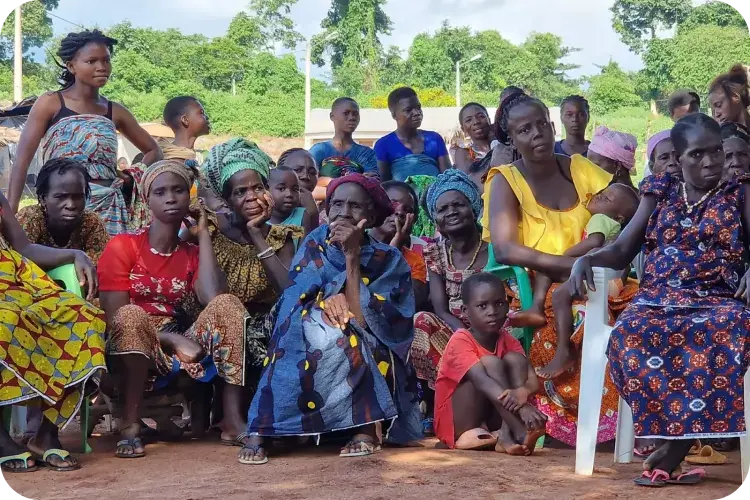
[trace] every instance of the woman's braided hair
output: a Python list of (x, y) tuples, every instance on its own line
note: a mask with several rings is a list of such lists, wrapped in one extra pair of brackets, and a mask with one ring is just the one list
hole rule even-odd
[(38, 174), (35, 185), (37, 197), (40, 203), (48, 195), (50, 188), (50, 177), (55, 173), (61, 176), (71, 170), (80, 174), (84, 182), (85, 188), (85, 195), (88, 200), (90, 193), (90, 186), (91, 178), (84, 164), (76, 160), (68, 158), (54, 158), (47, 161), (42, 167)]
[(502, 100), (497, 110), (495, 118), (495, 126), (496, 138), (501, 142), (505, 144), (509, 144), (510, 138), (508, 132), (508, 119), (510, 111), (519, 104), (530, 102), (540, 106), (549, 114), (547, 106), (541, 101), (521, 91), (512, 93)]
[(77, 53), (85, 46), (90, 43), (99, 43), (105, 45), (112, 54), (117, 40), (107, 36), (99, 30), (87, 30), (76, 33), (70, 33), (62, 39), (57, 55), (62, 61), (57, 63), (61, 70), (58, 81), (64, 90), (72, 86), (75, 82), (75, 76), (67, 70), (66, 64), (74, 59)]

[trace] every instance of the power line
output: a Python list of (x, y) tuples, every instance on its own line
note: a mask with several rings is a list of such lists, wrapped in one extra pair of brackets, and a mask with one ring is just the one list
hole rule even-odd
[(68, 20), (61, 17), (48, 11), (47, 13), (51, 16), (75, 26), (85, 29), (85, 27), (81, 25)]

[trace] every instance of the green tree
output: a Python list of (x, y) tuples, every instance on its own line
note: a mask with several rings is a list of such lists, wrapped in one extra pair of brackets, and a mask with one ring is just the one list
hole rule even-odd
[(717, 75), (726, 71), (734, 64), (739, 62), (746, 63), (750, 60), (750, 37), (747, 28), (731, 27), (723, 27), (715, 25), (704, 25), (684, 33), (679, 34), (674, 38), (672, 50), (673, 58), (670, 68), (671, 84), (667, 90), (673, 90), (680, 87), (695, 89), (700, 93), (706, 93), (710, 83)]
[[(47, 11), (58, 8), (59, 0), (35, 0), (21, 5), (22, 21), (23, 52), (27, 53), (29, 49), (40, 47), (53, 36), (52, 27), (52, 20)], [(0, 61), (12, 58), (15, 18), (15, 11), (12, 11), (0, 29)]]
[(707, 3), (693, 8), (685, 20), (678, 27), (678, 33), (686, 32), (702, 25), (712, 25), (724, 27), (735, 27), (745, 29), (747, 32), (748, 27), (746, 21), (738, 11), (733, 7), (721, 1), (709, 0)]
[(384, 0), (333, 0), (331, 8), (321, 24), (324, 31), (313, 38), (313, 61), (318, 65), (324, 65), (323, 54), (328, 52), (335, 82), (350, 92), (355, 89), (357, 79), (346, 73), (355, 69), (362, 74), (360, 91), (372, 92), (378, 85), (383, 52), (380, 36), (391, 33), (391, 21), (383, 10)]
[(291, 11), (291, 7), (296, 4), (298, 0), (250, 0), (249, 8), (255, 15), (251, 18), (256, 24), (259, 31), (262, 37), (262, 44), (257, 48), (263, 48), (267, 50), (272, 50), (275, 43), (279, 43), (287, 49), (292, 49), (300, 42), (304, 40), (303, 36), (295, 30), (295, 23), (289, 16)]
[(610, 61), (606, 66), (602, 67), (600, 74), (589, 78), (589, 86), (587, 94), (593, 113), (598, 114), (609, 113), (625, 107), (646, 107), (642, 99), (637, 95), (633, 78), (622, 70), (616, 62)]
[(642, 53), (648, 45), (648, 41), (656, 39), (658, 30), (668, 30), (685, 20), (692, 8), (691, 0), (616, 0), (611, 8), (613, 28), (620, 36), (621, 41), (636, 53)]

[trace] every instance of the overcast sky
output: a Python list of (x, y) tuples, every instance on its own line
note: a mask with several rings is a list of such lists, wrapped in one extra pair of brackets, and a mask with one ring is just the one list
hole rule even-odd
[[(384, 8), (393, 22), (393, 34), (383, 39), (385, 45), (396, 45), (406, 50), (417, 33), (437, 30), (444, 19), (448, 19), (453, 26), (470, 26), (475, 30), (497, 29), (506, 39), (519, 44), (533, 31), (554, 33), (562, 37), (565, 44), (582, 49), (567, 60), (582, 67), (572, 75), (598, 73), (597, 65), (605, 65), (611, 57), (627, 70), (640, 69), (641, 59), (627, 50), (611, 27), (611, 15), (609, 9), (614, 0), (390, 0)], [(72, 22), (87, 26), (96, 25), (104, 27), (129, 19), (133, 25), (161, 29), (175, 27), (186, 33), (200, 33), (212, 38), (224, 34), (232, 17), (247, 6), (248, 0), (60, 0), (60, 5), (53, 13)], [(299, 31), (306, 37), (317, 33), (330, 5), (330, 0), (299, 0), (291, 13)], [(61, 34), (78, 28), (53, 17), (55, 33)], [(301, 66), (304, 52), (297, 54)], [(410, 7), (408, 11), (402, 6), (407, 2)]]

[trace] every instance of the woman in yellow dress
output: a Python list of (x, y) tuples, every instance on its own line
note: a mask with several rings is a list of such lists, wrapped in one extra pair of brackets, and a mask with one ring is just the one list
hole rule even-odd
[[(11, 438), (6, 429), (0, 427), (0, 462), (3, 472), (29, 472), (37, 469), (35, 462), (41, 462), (55, 470), (71, 470), (80, 468), (80, 464), (60, 444), (58, 434), (73, 418), (81, 406), (86, 382), (105, 368), (103, 335), (106, 328), (103, 312), (82, 298), (63, 290), (42, 271), (70, 263), (74, 264), (80, 280), (87, 290), (89, 301), (96, 295), (98, 284), (94, 267), (84, 252), (73, 249), (56, 249), (30, 243), (15, 217), (5, 197), (0, 193), (0, 379), (0, 406), (39, 403), (44, 417), (36, 434), (27, 444), (29, 451), (24, 452)], [(30, 460), (33, 453), (37, 460)]]
[[(492, 168), (488, 174), (485, 192), (485, 210), (482, 223), (484, 241), (491, 241), (498, 262), (524, 267), (551, 277), (558, 283), (567, 281), (575, 258), (562, 255), (567, 249), (580, 242), (591, 215), (586, 208), (587, 201), (612, 181), (612, 175), (578, 154), (569, 157), (554, 153), (554, 133), (547, 108), (542, 102), (523, 94), (518, 94), (503, 102), (501, 125), (522, 157), (511, 164)], [(537, 407), (548, 416), (547, 434), (573, 447), (576, 442), (577, 411), (580, 376), (580, 347), (582, 342), (585, 307), (581, 301), (574, 306), (574, 332), (570, 340), (574, 350), (558, 353), (558, 343), (550, 295), (557, 285), (553, 285), (546, 298), (545, 309), (547, 324), (535, 332), (529, 358), (533, 367), (540, 368), (549, 364), (559, 355), (564, 355), (566, 370), (560, 375), (544, 382), (542, 391), (535, 396)], [(598, 435), (599, 443), (614, 438), (616, 426), (618, 396), (608, 376), (605, 383)], [(628, 286), (615, 298), (610, 299), (610, 311), (616, 313), (623, 310), (635, 291), (635, 286)]]

